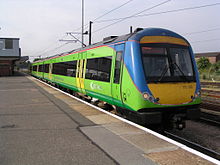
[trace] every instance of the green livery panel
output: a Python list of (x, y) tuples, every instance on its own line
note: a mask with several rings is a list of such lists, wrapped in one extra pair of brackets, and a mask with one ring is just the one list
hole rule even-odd
[[(89, 96), (116, 106), (116, 111), (125, 116), (131, 116), (134, 120), (143, 123), (162, 123), (164, 120), (164, 114), (168, 115), (168, 120), (172, 121), (172, 117), (176, 115), (183, 114), (189, 118), (197, 117), (199, 110), (198, 106), (201, 102), (200, 91), (200, 86), (194, 58), (189, 43), (183, 38), (177, 34), (167, 30), (154, 28), (149, 28), (129, 34), (117, 37), (110, 38), (99, 43), (64, 54), (62, 54), (37, 61), (32, 64), (32, 75), (36, 77), (79, 93), (87, 98)], [(183, 58), (191, 63), (190, 67), (184, 60), (178, 61)], [(170, 62), (176, 60), (178, 64)], [(185, 67), (186, 74), (183, 73)], [(181, 62), (181, 69), (180, 66), (179, 62)]]
[[(152, 108), (158, 108), (163, 107), (144, 99), (142, 94), (137, 88), (132, 80), (126, 67), (122, 60), (121, 65), (120, 83), (114, 83), (115, 74), (116, 56), (116, 52), (113, 48), (106, 46), (102, 46), (96, 48), (71, 54), (34, 63), (32, 67), (36, 66), (36, 70), (32, 70), (32, 75), (52, 82), (64, 87), (70, 89), (74, 91), (83, 93), (87, 95), (109, 103), (110, 104), (114, 105), (134, 111), (137, 111), (145, 107)], [(100, 81), (92, 79), (87, 79), (86, 76), (87, 67), (88, 60), (101, 58), (103, 57), (107, 57), (111, 59), (111, 67), (109, 75), (110, 77), (109, 82)], [(52, 70), (55, 63), (69, 62), (67, 61), (76, 61), (77, 65), (75, 69), (76, 69), (76, 75), (75, 77), (53, 74)], [(49, 73), (40, 72), (40, 65), (42, 65), (49, 64)], [(195, 101), (188, 104), (187, 105), (199, 104), (201, 99), (197, 98)], [(169, 105), (162, 105), (165, 107), (169, 107)], [(179, 106), (184, 106), (182, 105), (176, 105)]]
[[(35, 72), (32, 68), (32, 75), (52, 82), (64, 87), (70, 89), (74, 91), (83, 93), (87, 95), (98, 99), (109, 103), (115, 105), (122, 107), (128, 107), (128, 105), (124, 105), (121, 99), (120, 95), (120, 91), (116, 90), (115, 91), (112, 87), (114, 76), (114, 72), (116, 52), (113, 48), (106, 46), (102, 46), (94, 49), (86, 50), (88, 51), (79, 52), (65, 56), (58, 57), (53, 59), (50, 59), (34, 63), (32, 66), (37, 66), (37, 68)], [(99, 81), (98, 80), (86, 79), (85, 74), (87, 61), (91, 59), (96, 59), (101, 58), (103, 57), (107, 57), (111, 59), (110, 73), (109, 75), (110, 77), (109, 82)], [(55, 63), (65, 62), (69, 62), (67, 61), (77, 61), (76, 72), (76, 76), (74, 77), (65, 76), (61, 75), (53, 74), (52, 70)], [(51, 65), (51, 69), (49, 69), (49, 73), (47, 73), (39, 72), (39, 66), (44, 64), (48, 64)], [(132, 110), (133, 109), (129, 107), (129, 109), (131, 109)], [(118, 84), (115, 86), (119, 86)], [(121, 79), (123, 79), (122, 76)], [(114, 93), (114, 95), (111, 94)]]

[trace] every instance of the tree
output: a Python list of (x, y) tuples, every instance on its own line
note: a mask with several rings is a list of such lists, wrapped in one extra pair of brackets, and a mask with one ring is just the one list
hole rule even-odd
[(214, 73), (220, 72), (220, 61), (218, 61), (218, 62), (211, 65), (211, 70), (210, 68), (211, 72), (216, 72)]
[(208, 69), (211, 65), (211, 63), (210, 63), (208, 58), (204, 57), (202, 57), (197, 61), (197, 65), (199, 70), (203, 70)]

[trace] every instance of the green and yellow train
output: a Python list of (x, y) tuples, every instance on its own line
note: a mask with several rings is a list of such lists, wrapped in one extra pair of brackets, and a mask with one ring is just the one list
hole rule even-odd
[(32, 75), (43, 80), (72, 91), (76, 94), (83, 96), (88, 99), (95, 98), (115, 107), (117, 112), (122, 115), (131, 120), (144, 125), (151, 124), (158, 124), (169, 125), (172, 123), (176, 128), (183, 129), (185, 119), (194, 119), (198, 118), (200, 113), (199, 106), (201, 101), (200, 92), (201, 91), (198, 73), (194, 56), (192, 49), (188, 41), (181, 36), (169, 30), (157, 28), (148, 28), (142, 29), (138, 28), (135, 32), (121, 36), (114, 36), (106, 38), (101, 42), (82, 48), (34, 62), (32, 66)]

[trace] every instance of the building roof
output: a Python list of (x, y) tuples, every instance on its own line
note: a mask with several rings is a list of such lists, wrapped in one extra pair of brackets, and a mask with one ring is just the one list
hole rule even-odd
[(1, 39), (8, 39), (19, 40), (21, 38), (10, 38), (6, 37), (4, 38), (0, 38)]
[(216, 57), (220, 55), (220, 52), (210, 52), (206, 53), (195, 53), (195, 57), (199, 58), (200, 57)]

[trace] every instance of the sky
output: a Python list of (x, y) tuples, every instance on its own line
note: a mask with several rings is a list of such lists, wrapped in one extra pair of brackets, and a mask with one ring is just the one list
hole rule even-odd
[[(84, 0), (84, 24), (88, 24), (89, 21), (93, 21), (92, 29), (92, 42), (94, 43), (102, 40), (103, 38), (114, 35), (122, 35), (130, 32), (130, 25), (135, 29), (138, 27), (146, 28), (151, 27), (164, 28), (175, 32), (185, 37), (191, 43), (194, 53), (209, 52), (220, 52), (220, 0), (134, 0), (113, 0), (109, 1), (101, 0)], [(75, 39), (65, 32), (78, 32), (73, 35), (81, 40), (81, 4), (82, 0), (0, 0), (0, 37), (7, 37), (20, 38), (20, 45), (22, 52), (22, 56), (30, 56), (30, 61), (40, 56), (45, 57), (72, 50), (81, 47), (81, 43), (58, 41), (64, 39), (72, 40)], [(117, 21), (112, 19), (122, 18), (135, 15), (138, 16), (125, 19), (117, 23)], [(88, 35), (84, 35), (85, 44), (88, 44)], [(84, 32), (89, 29), (86, 25)], [(214, 6), (201, 7), (207, 5), (212, 5)], [(175, 12), (164, 12), (175, 10)]]

